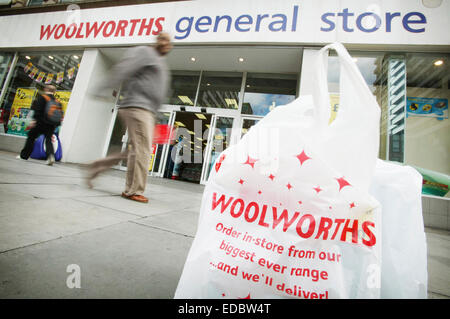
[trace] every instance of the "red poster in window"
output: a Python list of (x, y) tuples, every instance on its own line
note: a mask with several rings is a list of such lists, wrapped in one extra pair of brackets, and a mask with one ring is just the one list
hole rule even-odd
[(157, 124), (155, 127), (154, 132), (153, 143), (156, 144), (169, 144), (173, 141), (175, 136), (174, 132), (175, 130), (174, 126), (173, 126), (166, 124)]

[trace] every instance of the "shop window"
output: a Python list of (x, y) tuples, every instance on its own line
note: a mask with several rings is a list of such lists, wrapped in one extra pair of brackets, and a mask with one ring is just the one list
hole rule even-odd
[(81, 57), (80, 52), (66, 53), (47, 52), (49, 53), (28, 53), (20, 54), (12, 72), (12, 76), (1, 104), (1, 108), (4, 115), (4, 127), (5, 133), (10, 134), (23, 136), (27, 136), (27, 128), (31, 118), (30, 108), (37, 94), (45, 85), (50, 84), (56, 86), (57, 91), (56, 96), (60, 101), (65, 112), (77, 74)]
[(200, 76), (200, 72), (180, 71), (172, 71), (171, 86), (171, 95), (168, 100), (166, 104), (177, 105), (194, 106), (194, 104)]
[(245, 86), (245, 92), (242, 107), (242, 113), (255, 115), (264, 116), (277, 106), (287, 104), (293, 101), (296, 96), (297, 80), (298, 74), (274, 74), (252, 73), (248, 73)]
[[(8, 72), (9, 72), (13, 58), (13, 54), (7, 53), (0, 53), (0, 92), (1, 92), (6, 80)], [(5, 133), (5, 128), (7, 121), (8, 114), (4, 109), (0, 109), (0, 133)], [(0, 98), (1, 100), (1, 95)]]
[(450, 54), (417, 54), (411, 53), (406, 55), (407, 86), (406, 91), (406, 113), (405, 154), (405, 162), (415, 167), (419, 170), (424, 169), (431, 170), (435, 172), (450, 175), (450, 127), (448, 105), (450, 97), (449, 83), (450, 67)]
[(242, 73), (222, 72), (203, 72), (200, 87), (197, 106), (206, 107), (210, 107), (232, 109), (238, 109), (239, 103), (239, 94), (241, 90), (242, 80)]
[(11, 53), (0, 53), (0, 88), (2, 88), (5, 81), (10, 68), (13, 57), (13, 54)]
[[(381, 53), (367, 53), (353, 52), (351, 54), (369, 87), (375, 96), (381, 108), (380, 137), (380, 148), (379, 157), (384, 160), (397, 161), (414, 167), (423, 174), (429, 172), (446, 175), (450, 175), (450, 126), (448, 116), (448, 102), (450, 97), (449, 82), (450, 66), (450, 54), (400, 53), (385, 54)], [(331, 99), (332, 117), (330, 121), (337, 115), (339, 103), (339, 63), (337, 57), (331, 55), (328, 60), (328, 82)]]

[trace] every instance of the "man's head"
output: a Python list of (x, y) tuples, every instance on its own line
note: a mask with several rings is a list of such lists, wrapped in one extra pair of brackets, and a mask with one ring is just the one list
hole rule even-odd
[(158, 34), (157, 39), (156, 45), (156, 49), (160, 55), (165, 55), (169, 53), (171, 51), (172, 47), (170, 35), (167, 33), (162, 31)]
[(44, 88), (44, 92), (47, 94), (54, 94), (56, 91), (56, 87), (53, 85), (46, 85)]

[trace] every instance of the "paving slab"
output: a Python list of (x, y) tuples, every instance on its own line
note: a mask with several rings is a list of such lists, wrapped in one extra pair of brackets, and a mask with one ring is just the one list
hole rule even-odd
[(183, 211), (177, 211), (144, 218), (135, 221), (136, 223), (145, 225), (161, 229), (180, 234), (190, 237), (194, 237), (196, 233), (197, 229), (198, 219), (199, 215), (199, 211), (195, 210), (187, 210)]
[(428, 291), (433, 293), (432, 298), (450, 298), (450, 232), (426, 228), (427, 247), (428, 277)]
[[(126, 222), (105, 228), (90, 231), (28, 247), (0, 254), (0, 266), (2, 270), (2, 276), (0, 280), (0, 298), (173, 298), (192, 239), (184, 236), (130, 222)], [(78, 265), (80, 272), (80, 288), (68, 288), (66, 281), (77, 283), (68, 277), (75, 274), (74, 268), (67, 271), (69, 265)]]
[(35, 244), (94, 229), (112, 225), (135, 218), (136, 216), (131, 215), (69, 199), (52, 199), (48, 200), (34, 199), (33, 200), (21, 201), (2, 202), (0, 212), (0, 252)]

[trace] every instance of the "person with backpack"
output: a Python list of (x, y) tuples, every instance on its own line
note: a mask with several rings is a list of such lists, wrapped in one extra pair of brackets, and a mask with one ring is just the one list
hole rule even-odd
[(44, 88), (44, 93), (39, 95), (34, 101), (30, 109), (34, 111), (33, 118), (29, 126), (31, 127), (26, 141), (24, 147), (17, 158), (27, 160), (30, 156), (33, 150), (35, 140), (43, 133), (45, 137), (45, 146), (47, 158), (47, 165), (52, 165), (55, 161), (54, 150), (52, 142), (52, 136), (55, 130), (61, 123), (63, 119), (63, 112), (61, 104), (54, 96), (56, 91), (56, 87), (52, 85), (46, 85)]

